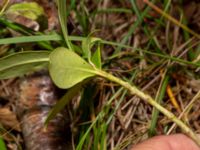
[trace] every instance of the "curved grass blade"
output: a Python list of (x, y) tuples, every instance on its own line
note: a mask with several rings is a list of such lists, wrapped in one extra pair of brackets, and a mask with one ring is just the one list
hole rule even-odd
[[(2, 17), (0, 17), (0, 25), (2, 25), (15, 31), (20, 33), (24, 35), (42, 35), (42, 33), (40, 32), (36, 32), (31, 29), (24, 26), (20, 24), (12, 22), (7, 20)], [(38, 46), (39, 45), (44, 48), (48, 50), (52, 50), (53, 49), (52, 45), (48, 42), (47, 41), (45, 42), (38, 42)]]
[(71, 48), (73, 47), (70, 40), (69, 41), (67, 26), (67, 13), (66, 0), (57, 0), (58, 8), (58, 14), (61, 27), (64, 38), (67, 45), (70, 50), (74, 50)]

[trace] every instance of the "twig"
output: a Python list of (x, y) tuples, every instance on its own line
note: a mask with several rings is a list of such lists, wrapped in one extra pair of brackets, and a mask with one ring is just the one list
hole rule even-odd
[(178, 112), (181, 113), (181, 109), (173, 93), (170, 85), (168, 83), (167, 88), (167, 93), (169, 97), (171, 102)]

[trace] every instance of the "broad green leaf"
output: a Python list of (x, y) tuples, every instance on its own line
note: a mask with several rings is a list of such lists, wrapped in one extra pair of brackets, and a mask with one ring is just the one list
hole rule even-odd
[(101, 64), (102, 66), (101, 61), (101, 53), (100, 44), (99, 42), (97, 49), (94, 53), (91, 59), (92, 63), (99, 69), (101, 69)]
[(49, 52), (47, 51), (29, 51), (25, 52), (21, 52), (17, 53), (4, 57), (0, 59), (0, 79), (5, 79), (22, 75), (30, 71), (34, 71), (39, 69), (43, 67), (48, 64), (49, 58)]
[(53, 80), (58, 87), (63, 88), (69, 88), (89, 77), (95, 76), (95, 72), (94, 68), (78, 55), (74, 52), (62, 47), (55, 49), (50, 55), (50, 59), (49, 68), (50, 74)]
[(13, 13), (17, 15), (20, 15), (33, 20), (36, 20), (39, 16), (44, 15), (44, 11), (42, 7), (36, 3), (34, 2), (22, 2), (24, 3), (19, 3), (11, 5), (7, 11), (5, 12), (8, 13)]

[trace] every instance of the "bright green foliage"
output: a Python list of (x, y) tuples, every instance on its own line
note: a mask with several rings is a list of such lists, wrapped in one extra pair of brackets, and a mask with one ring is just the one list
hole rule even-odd
[(97, 49), (92, 56), (91, 60), (94, 65), (99, 69), (101, 69), (101, 64), (102, 66), (101, 59), (101, 53), (100, 44), (99, 42)]
[(49, 68), (50, 74), (53, 80), (58, 87), (63, 88), (69, 88), (89, 77), (95, 76), (95, 69), (83, 59), (78, 55), (74, 52), (62, 47), (55, 49), (50, 55), (50, 61)]
[[(101, 39), (99, 38), (91, 37), (91, 34), (93, 33), (89, 34), (87, 38), (83, 39), (82, 43), (83, 57), (87, 58), (89, 62), (90, 63), (94, 64), (98, 69), (101, 69), (101, 54), (100, 47)], [(94, 53), (93, 55), (91, 52), (92, 48), (95, 44), (99, 44), (97, 45), (97, 49)]]
[(2, 137), (0, 137), (0, 149), (3, 150), (7, 150), (6, 146), (5, 145), (4, 141)]
[(91, 43), (92, 45), (91, 38), (89, 35), (87, 38), (86, 38), (82, 41), (82, 45), (83, 57), (87, 58), (89, 61), (91, 57), (91, 49), (90, 51), (91, 47)]
[(36, 20), (39, 16), (44, 15), (44, 11), (43, 8), (36, 3), (34, 2), (22, 2), (24, 3), (19, 3), (11, 5), (7, 11), (5, 12), (8, 13), (12, 13), (18, 15), (20, 15), (33, 20)]
[(43, 67), (47, 65), (49, 60), (48, 58), (49, 56), (49, 52), (47, 51), (28, 51), (26, 52), (21, 52), (17, 53), (4, 57), (0, 59), (0, 79), (5, 79), (22, 75), (30, 71), (34, 71)]
[(91, 49), (96, 42), (100, 42), (102, 40), (99, 38), (92, 37), (89, 35), (88, 37), (83, 40), (82, 44), (82, 48), (84, 56), (84, 57), (88, 58), (89, 61), (91, 58)]
[(61, 27), (64, 38), (67, 45), (70, 50), (74, 50), (71, 41), (69, 41), (67, 26), (67, 13), (66, 0), (57, 0), (56, 3), (57, 1), (58, 9), (58, 14)]
[[(168, 86), (169, 80), (169, 75), (167, 74), (166, 73), (163, 77), (160, 87), (158, 90), (155, 100), (160, 104), (162, 104), (163, 99), (165, 95), (167, 84)], [(155, 108), (153, 108), (151, 123), (149, 130), (149, 137), (153, 137), (152, 136), (156, 135), (156, 127), (159, 115), (159, 111)]]

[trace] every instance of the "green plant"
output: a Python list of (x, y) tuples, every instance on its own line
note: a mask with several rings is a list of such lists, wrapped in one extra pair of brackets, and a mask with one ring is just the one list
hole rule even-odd
[(4, 141), (2, 137), (0, 137), (0, 149), (2, 150), (6, 150), (7, 149), (5, 145)]
[[(174, 122), (187, 134), (198, 144), (200, 145), (198, 138), (194, 132), (181, 121), (173, 114), (167, 110), (159, 104), (152, 98), (148, 95), (142, 92), (136, 87), (102, 70), (96, 68), (93, 64), (89, 64), (86, 62), (79, 56), (73, 52), (68, 50), (64, 48), (58, 48), (54, 50), (54, 52), (50, 54), (50, 63), (49, 70), (52, 78), (56, 85), (62, 88), (69, 88), (89, 77), (94, 76), (100, 76), (109, 80), (117, 83), (131, 92), (131, 94), (137, 95), (141, 98), (146, 101), (165, 115)], [(80, 73), (80, 75), (76, 76)]]
[[(199, 68), (200, 64), (198, 63), (188, 61), (162, 53), (158, 53), (138, 48), (133, 48), (130, 46), (124, 45), (129, 37), (134, 31), (137, 26), (142, 23), (143, 18), (148, 11), (149, 8), (145, 10), (141, 15), (137, 9), (135, 3), (131, 1), (134, 10), (139, 19), (130, 29), (129, 33), (124, 38), (121, 43), (113, 42), (94, 37), (92, 37), (90, 33), (87, 37), (75, 36), (69, 36), (66, 26), (67, 20), (65, 1), (58, 1), (59, 16), (64, 40), (63, 40), (62, 36), (57, 34), (45, 35), (41, 33), (36, 33), (30, 30), (24, 28), (16, 24), (5, 21), (7, 20), (0, 19), (2, 23), (10, 28), (20, 32), (27, 36), (0, 39), (0, 44), (6, 44), (32, 42), (36, 42), (44, 48), (50, 50), (54, 50), (51, 52), (42, 50), (38, 51), (20, 52), (4, 57), (0, 61), (0, 79), (5, 79), (22, 75), (28, 72), (36, 70), (45, 67), (49, 64), (49, 71), (53, 80), (58, 87), (65, 89), (69, 89), (67, 93), (63, 96), (53, 109), (46, 120), (45, 125), (48, 125), (49, 120), (51, 119), (68, 104), (71, 99), (81, 90), (86, 82), (92, 78), (97, 77), (101, 77), (118, 84), (127, 90), (132, 94), (137, 96), (149, 103), (154, 107), (155, 119), (156, 120), (159, 111), (161, 112), (178, 125), (187, 134), (200, 145), (200, 143), (194, 132), (181, 121), (174, 116), (174, 115), (159, 104), (163, 96), (163, 94), (168, 78), (163, 83), (160, 95), (157, 96), (158, 103), (150, 96), (144, 93), (132, 84), (114, 76), (110, 73), (104, 71), (101, 60), (101, 45), (107, 45), (116, 46), (119, 48), (124, 48), (131, 49), (133, 55), (136, 52), (142, 52), (142, 53), (160, 57), (164, 60), (171, 60), (186, 65), (191, 65)], [(89, 132), (93, 129), (94, 137), (94, 150), (100, 143), (101, 147), (105, 147), (105, 135), (108, 123), (114, 114), (111, 115), (106, 123), (102, 121), (103, 116), (108, 112), (106, 105), (104, 110), (99, 113), (96, 118), (86, 130), (81, 139), (77, 147), (80, 150), (85, 142), (89, 141), (88, 136)], [(64, 47), (53, 48), (49, 41), (60, 41), (62, 40), (65, 42)], [(73, 45), (72, 41), (80, 41), (82, 45), (79, 47), (80, 51), (79, 55), (75, 53), (77, 45)], [(112, 59), (124, 54), (119, 50), (109, 58)], [(102, 131), (96, 130), (102, 126)], [(106, 104), (111, 105), (112, 100)], [(102, 139), (97, 138), (101, 135)], [(147, 34), (149, 32), (144, 29)], [(156, 127), (152, 124), (152, 128)], [(123, 99), (123, 95), (122, 97), (121, 102)], [(101, 120), (102, 124), (100, 126)]]

